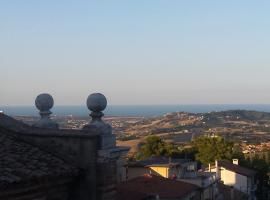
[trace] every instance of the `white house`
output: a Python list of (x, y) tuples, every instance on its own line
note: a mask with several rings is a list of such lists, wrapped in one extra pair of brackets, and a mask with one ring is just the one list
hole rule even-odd
[(233, 163), (231, 163), (227, 161), (216, 161), (215, 167), (213, 171), (216, 171), (217, 176), (224, 184), (225, 185), (231, 186), (235, 189), (240, 191), (243, 192), (248, 195), (250, 200), (256, 199), (254, 194), (256, 189), (256, 185), (254, 179), (256, 172), (250, 169), (238, 165), (238, 159), (233, 159)]

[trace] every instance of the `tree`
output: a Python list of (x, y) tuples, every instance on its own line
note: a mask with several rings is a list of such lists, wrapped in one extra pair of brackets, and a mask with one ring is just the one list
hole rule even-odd
[(158, 136), (154, 135), (151, 135), (146, 138), (144, 143), (140, 147), (138, 152), (136, 158), (140, 160), (140, 159), (144, 159), (153, 156), (171, 156), (177, 152), (178, 150), (174, 145), (166, 143)]
[(197, 150), (196, 159), (197, 160), (206, 165), (209, 163), (214, 163), (215, 160), (224, 160), (222, 159), (230, 160), (232, 159), (233, 151), (233, 143), (231, 142), (225, 141), (224, 138), (217, 136), (213, 137), (205, 136), (201, 136), (192, 141), (192, 143), (193, 147)]
[(246, 154), (244, 160), (240, 162), (241, 165), (246, 167), (254, 169), (257, 173), (256, 174), (256, 178), (258, 182), (257, 188), (256, 195), (258, 199), (269, 199), (268, 194), (269, 189), (270, 191), (270, 170), (269, 159), (270, 151), (267, 151), (263, 152), (258, 152), (253, 154), (247, 155)]

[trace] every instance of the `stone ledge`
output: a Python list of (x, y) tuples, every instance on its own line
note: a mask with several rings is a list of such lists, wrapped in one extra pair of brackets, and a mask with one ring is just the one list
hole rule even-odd
[(127, 147), (122, 146), (118, 147), (110, 149), (102, 150), (98, 150), (98, 155), (97, 153), (98, 159), (98, 163), (106, 162), (107, 161), (113, 159), (117, 160), (120, 157), (124, 155), (129, 151), (130, 147)]

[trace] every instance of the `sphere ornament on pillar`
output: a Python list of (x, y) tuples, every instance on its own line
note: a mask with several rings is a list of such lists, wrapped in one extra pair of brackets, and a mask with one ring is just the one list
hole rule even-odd
[(90, 117), (91, 115), (92, 120), (89, 124), (84, 127), (84, 129), (87, 129), (95, 127), (101, 130), (102, 134), (111, 134), (111, 126), (105, 123), (102, 119), (102, 118), (104, 115), (103, 111), (106, 109), (107, 105), (107, 100), (105, 96), (103, 94), (99, 93), (93, 93), (88, 96), (86, 103), (88, 108), (91, 112)]
[(89, 95), (87, 99), (87, 106), (90, 111), (92, 111), (90, 115), (92, 118), (92, 120), (101, 120), (101, 119), (104, 114), (101, 112), (104, 111), (107, 105), (107, 100), (105, 96), (103, 94), (99, 93), (94, 93), (90, 95)]
[(42, 112), (46, 111), (45, 112), (50, 110), (53, 106), (54, 105), (54, 101), (51, 95), (46, 93), (45, 93), (38, 95), (36, 98), (35, 102), (36, 108)]
[(35, 103), (36, 107), (40, 112), (39, 113), (41, 117), (41, 118), (38, 122), (33, 125), (34, 127), (43, 128), (57, 129), (58, 128), (58, 124), (50, 119), (50, 115), (53, 113), (49, 110), (53, 107), (54, 103), (53, 97), (49, 94), (45, 93), (42, 93), (36, 97)]

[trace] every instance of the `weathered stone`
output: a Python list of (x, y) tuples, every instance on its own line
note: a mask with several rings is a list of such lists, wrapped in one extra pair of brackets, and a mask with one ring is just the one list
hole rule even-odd
[(35, 101), (36, 108), (40, 110), (40, 114), (41, 118), (38, 122), (33, 125), (34, 127), (43, 128), (54, 129), (58, 129), (58, 124), (50, 119), (50, 115), (51, 113), (50, 109), (53, 107), (54, 101), (51, 95), (45, 93), (38, 95)]

